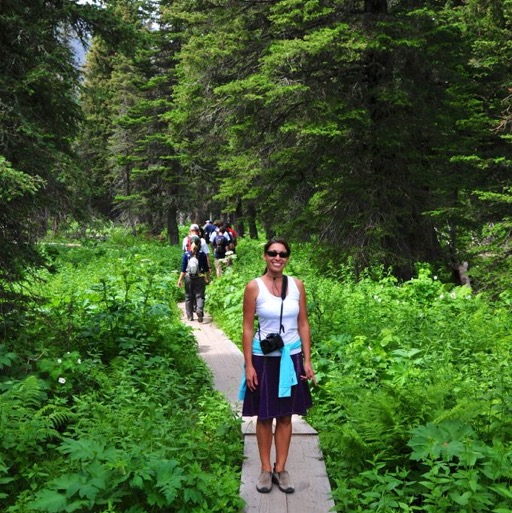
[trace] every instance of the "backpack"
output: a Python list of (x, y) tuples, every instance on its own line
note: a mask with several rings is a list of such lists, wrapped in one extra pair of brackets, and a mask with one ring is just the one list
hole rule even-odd
[(223, 235), (219, 233), (215, 238), (214, 241), (215, 249), (216, 253), (219, 258), (223, 258), (225, 257), (227, 242), (228, 244), (227, 238)]
[(186, 272), (191, 275), (195, 275), (199, 274), (199, 263), (198, 258), (194, 255), (190, 255), (187, 266)]
[(231, 238), (231, 244), (234, 246), (236, 246), (237, 242), (237, 234), (234, 229), (230, 228), (227, 228), (227, 230)]
[(205, 232), (204, 238), (207, 243), (210, 243), (212, 234), (216, 231), (216, 229), (215, 225), (211, 224), (207, 224), (204, 229), (204, 234)]

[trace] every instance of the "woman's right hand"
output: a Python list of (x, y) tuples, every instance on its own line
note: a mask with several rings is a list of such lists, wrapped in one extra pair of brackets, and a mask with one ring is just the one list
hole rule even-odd
[(246, 382), (247, 386), (250, 391), (254, 391), (258, 385), (258, 379), (257, 374), (255, 368), (251, 366), (252, 367), (247, 367), (245, 372), (246, 378)]

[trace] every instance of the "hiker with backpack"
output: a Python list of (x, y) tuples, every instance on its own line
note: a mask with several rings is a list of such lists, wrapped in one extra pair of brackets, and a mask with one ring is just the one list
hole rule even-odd
[(213, 241), (218, 233), (219, 233), (220, 228), (224, 227), (225, 229), (224, 236), (230, 241), (231, 237), (229, 232), (226, 228), (225, 223), (221, 220), (217, 220), (213, 223), (215, 227), (215, 232), (210, 235), (210, 243), (214, 244), (213, 243)]
[(189, 321), (193, 321), (194, 305), (198, 322), (203, 323), (205, 294), (206, 285), (210, 280), (210, 269), (207, 257), (201, 248), (201, 240), (199, 236), (193, 235), (190, 242), (190, 250), (183, 254), (178, 282), (178, 287), (182, 286), (183, 280), (185, 280), (185, 308), (187, 317)]
[(205, 239), (201, 236), (200, 231), (201, 231), (199, 225), (192, 223), (189, 229), (189, 234), (183, 239), (182, 244), (182, 248), (184, 252), (190, 251), (191, 247), (191, 241), (192, 237), (196, 236), (200, 238), (201, 244), (201, 249), (206, 255), (208, 263), (208, 267), (211, 268), (210, 257), (210, 252), (208, 244)]
[(211, 235), (215, 232), (217, 228), (209, 218), (209, 221), (208, 219), (203, 227), (204, 234), (204, 238), (207, 244), (211, 243)]
[(222, 275), (222, 260), (226, 258), (226, 253), (230, 242), (227, 236), (225, 228), (222, 225), (215, 234), (212, 240), (212, 244), (214, 249), (215, 266), (217, 278)]
[(236, 248), (238, 236), (237, 232), (234, 229), (230, 224), (226, 224), (226, 230), (228, 233), (230, 238), (230, 242), (228, 248), (228, 250), (233, 252), (234, 253), (236, 252)]

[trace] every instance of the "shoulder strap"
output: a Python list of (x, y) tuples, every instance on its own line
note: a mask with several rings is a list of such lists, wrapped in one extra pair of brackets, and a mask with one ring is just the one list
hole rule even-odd
[(280, 322), (280, 333), (285, 331), (284, 327), (282, 323), (283, 309), (284, 301), (286, 297), (288, 281), (288, 277), (287, 275), (283, 275), (283, 279), (281, 295), (282, 303), (281, 301)]
[(288, 281), (288, 277), (287, 275), (283, 275), (283, 281), (282, 286), (281, 299), (284, 301), (286, 297)]
[[(281, 295), (282, 303), (281, 301), (280, 320), (280, 329), (279, 331), (280, 333), (285, 331), (283, 324), (282, 325), (283, 307), (284, 301), (286, 297), (288, 281), (288, 277), (287, 275), (283, 275), (283, 279)], [(261, 342), (259, 319), (258, 321), (258, 335)], [(257, 282), (260, 278), (256, 278)]]

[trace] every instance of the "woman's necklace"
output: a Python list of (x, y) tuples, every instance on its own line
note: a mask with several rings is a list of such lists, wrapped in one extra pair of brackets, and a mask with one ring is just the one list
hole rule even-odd
[[(282, 283), (282, 276), (278, 277), (273, 276), (275, 277), (272, 277), (272, 294), (277, 297), (281, 297)], [(280, 281), (281, 285), (280, 287), (279, 283)]]

